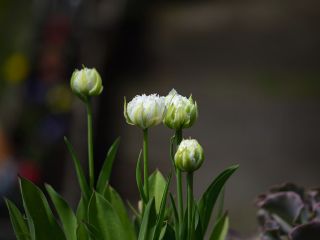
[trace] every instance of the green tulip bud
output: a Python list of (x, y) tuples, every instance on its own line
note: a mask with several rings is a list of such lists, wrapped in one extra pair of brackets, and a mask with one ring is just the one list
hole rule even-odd
[(135, 125), (143, 129), (146, 129), (150, 127), (158, 125), (162, 122), (165, 111), (165, 98), (154, 94), (148, 96), (144, 94), (140, 96), (139, 95), (134, 98), (127, 104), (125, 100), (124, 107), (124, 115), (126, 119), (127, 123), (132, 124), (130, 125)]
[(179, 130), (177, 129), (189, 128), (193, 125), (196, 120), (198, 116), (198, 110), (197, 103), (193, 101), (192, 97), (190, 96), (188, 100), (186, 97), (179, 95), (174, 89), (169, 92), (166, 98), (166, 105), (167, 111), (165, 116), (163, 122), (166, 126), (172, 129)]
[(76, 95), (81, 99), (85, 101), (86, 101), (88, 97), (92, 96), (96, 96), (100, 94), (101, 93), (103, 89), (102, 82), (100, 75), (95, 68), (91, 69), (84, 67), (83, 69), (79, 70), (76, 69), (73, 73), (71, 79), (71, 88)]
[(192, 172), (198, 169), (202, 164), (204, 160), (204, 154), (203, 149), (196, 139), (188, 139), (187, 140), (183, 140), (180, 144), (175, 155), (174, 159), (176, 167), (182, 171), (191, 172)]

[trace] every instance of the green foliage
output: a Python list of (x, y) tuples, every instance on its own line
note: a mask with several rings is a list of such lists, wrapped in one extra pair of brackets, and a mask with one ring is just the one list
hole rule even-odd
[(129, 239), (127, 240), (135, 239), (135, 236), (129, 231), (127, 231), (127, 227), (121, 221), (121, 219), (114, 207), (100, 194), (96, 192), (94, 192), (90, 200), (88, 208), (88, 223), (96, 228), (96, 231), (93, 232), (96, 239)]
[(68, 137), (64, 137), (64, 140), (72, 159), (74, 163), (75, 168), (79, 184), (80, 187), (82, 192), (83, 197), (87, 199), (88, 200), (91, 194), (87, 180), (86, 180), (84, 172), (80, 162), (76, 155), (74, 150), (71, 144), (67, 138)]
[(17, 240), (29, 240), (31, 239), (30, 235), (29, 230), (23, 217), (21, 213), (14, 203), (13, 204), (10, 200), (6, 199), (7, 208), (8, 208), (11, 221)]
[(153, 196), (155, 200), (155, 208), (157, 213), (159, 213), (161, 203), (163, 194), (164, 194), (166, 188), (167, 182), (159, 170), (155, 170), (149, 177), (149, 187), (150, 195), (151, 199)]
[(69, 206), (67, 202), (49, 185), (46, 185), (47, 192), (48, 192), (51, 199), (55, 207), (62, 224), (63, 229), (66, 236), (67, 240), (77, 240), (76, 236), (77, 220), (75, 215), (72, 210)]
[(25, 211), (27, 214), (27, 218), (29, 226), (31, 238), (34, 239), (45, 239), (52, 240), (61, 239), (66, 239), (64, 233), (55, 219), (43, 192), (31, 182), (25, 179), (21, 178), (20, 181), (20, 187)]
[(218, 175), (219, 176), (215, 179), (213, 181), (202, 196), (198, 204), (199, 208), (200, 219), (202, 226), (203, 235), (205, 235), (205, 233), (207, 229), (215, 204), (220, 194), (220, 193), (229, 177), (237, 170), (239, 166), (237, 164), (236, 166), (232, 166), (228, 168)]
[(110, 148), (108, 152), (105, 160), (101, 170), (100, 175), (98, 179), (96, 188), (99, 193), (102, 193), (108, 183), (111, 173), (114, 160), (120, 143), (120, 138), (117, 138)]
[(210, 237), (210, 240), (224, 240), (226, 239), (229, 227), (229, 219), (227, 213), (225, 213), (216, 223), (213, 229), (212, 233)]
[[(88, 156), (89, 174), (86, 174), (71, 144), (65, 136), (64, 141), (71, 156), (81, 192), (81, 196), (75, 212), (63, 198), (47, 183), (45, 187), (57, 215), (57, 219), (53, 214), (47, 199), (42, 190), (26, 179), (20, 178), (20, 187), (23, 203), (24, 213), (20, 212), (14, 204), (7, 199), (6, 202), (15, 235), (18, 240), (122, 240), (200, 240), (206, 237), (211, 240), (223, 240), (227, 237), (229, 225), (229, 219), (226, 213), (215, 221), (211, 235), (205, 236), (217, 201), (223, 190), (227, 181), (239, 166), (229, 167), (217, 176), (212, 182), (199, 200), (193, 198), (193, 173), (189, 172), (187, 184), (188, 189), (187, 200), (187, 206), (183, 208), (182, 180), (183, 172), (176, 168), (173, 160), (175, 152), (182, 139), (182, 129), (177, 129), (175, 136), (170, 139), (170, 156), (176, 176), (178, 189), (177, 194), (178, 201), (173, 194), (169, 192), (172, 174), (165, 178), (159, 170), (154, 171), (150, 176), (148, 169), (148, 129), (144, 129), (143, 154), (140, 150), (135, 171), (136, 175), (136, 182), (140, 196), (138, 211), (129, 204), (134, 214), (133, 220), (131, 220), (124, 202), (118, 193), (109, 184), (112, 169), (121, 139), (116, 139), (109, 149), (95, 185), (92, 121), (92, 115), (90, 99), (86, 99), (88, 115)], [(295, 219), (301, 211), (293, 211), (289, 219)], [(266, 208), (287, 220), (284, 216), (275, 210), (274, 205), (271, 210), (265, 205)], [(218, 212), (224, 213), (222, 199)], [(147, 100), (153, 104), (152, 97)], [(142, 162), (143, 156), (143, 173), (141, 168)], [(157, 124), (161, 122), (160, 115)], [(157, 96), (159, 102), (155, 105), (162, 103)], [(152, 123), (155, 119), (149, 119)], [(169, 194), (170, 204), (168, 199)]]
[(153, 198), (151, 198), (145, 208), (143, 216), (139, 233), (138, 238), (138, 240), (149, 240), (153, 239), (152, 236), (154, 229), (156, 221), (155, 201), (155, 199)]

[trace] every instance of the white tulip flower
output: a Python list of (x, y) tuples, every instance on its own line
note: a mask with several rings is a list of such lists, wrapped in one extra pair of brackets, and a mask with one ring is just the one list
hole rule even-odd
[(143, 94), (144, 95), (138, 95), (131, 100), (128, 104), (124, 103), (124, 115), (128, 124), (139, 126), (142, 129), (147, 129), (150, 127), (155, 126), (161, 123), (163, 119), (165, 112), (165, 97), (161, 97), (156, 94), (147, 95)]
[(92, 96), (96, 96), (100, 94), (101, 93), (103, 89), (101, 76), (100, 75), (95, 68), (91, 69), (86, 68), (84, 67), (83, 69), (74, 71), (71, 78), (71, 88), (76, 95), (83, 100), (86, 101), (88, 97)]
[(180, 95), (173, 89), (172, 89), (166, 98), (166, 105), (167, 111), (165, 116), (163, 122), (169, 128), (177, 130), (185, 128), (189, 128), (193, 125), (196, 120), (198, 116), (198, 110), (197, 103), (193, 101), (192, 97), (190, 95), (189, 99), (185, 97)]
[(203, 149), (196, 139), (186, 139), (181, 142), (178, 148), (174, 158), (175, 163), (176, 167), (180, 169), (181, 171), (192, 172), (198, 169), (202, 164), (204, 160), (204, 154)]

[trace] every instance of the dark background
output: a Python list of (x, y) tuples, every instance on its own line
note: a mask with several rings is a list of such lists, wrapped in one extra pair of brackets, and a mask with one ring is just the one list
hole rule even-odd
[[(141, 143), (141, 131), (137, 128), (126, 124), (123, 117), (123, 97), (130, 99), (137, 94), (154, 93), (165, 95), (173, 88), (183, 95), (192, 94), (199, 106), (200, 116), (194, 127), (185, 131), (185, 137), (191, 136), (198, 139), (205, 149), (206, 160), (203, 167), (195, 175), (196, 193), (198, 197), (215, 175), (224, 168), (232, 164), (239, 163), (241, 168), (228, 184), (225, 204), (230, 211), (232, 227), (245, 236), (254, 234), (256, 227), (254, 200), (256, 195), (266, 190), (269, 186), (287, 181), (292, 181), (308, 187), (319, 186), (320, 154), (319, 150), (320, 120), (320, 2), (315, 0), (225, 0), (207, 1), (87, 0), (50, 1), (38, 0), (1, 0), (0, 8), (0, 194), (19, 202), (16, 181), (16, 173), (26, 177), (40, 185), (44, 182), (51, 183), (73, 206), (80, 195), (71, 161), (63, 144), (63, 135), (68, 135), (86, 166), (86, 118), (83, 104), (70, 93), (69, 80), (73, 70), (83, 64), (88, 67), (96, 67), (103, 77), (104, 93), (94, 101), (95, 119), (95, 147), (96, 165), (98, 171), (108, 147), (118, 135), (122, 140), (112, 177), (112, 183), (125, 199), (137, 201), (137, 190), (135, 186), (134, 170)], [(161, 126), (150, 129), (150, 146), (151, 168), (159, 168), (166, 174), (171, 166), (168, 156), (169, 137), (174, 133)], [(5, 207), (0, 200), (0, 240), (12, 239), (12, 232)]]

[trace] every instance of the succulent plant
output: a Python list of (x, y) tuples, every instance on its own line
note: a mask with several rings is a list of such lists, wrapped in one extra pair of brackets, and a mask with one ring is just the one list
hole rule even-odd
[(281, 185), (273, 187), (266, 193), (262, 194), (257, 198), (256, 203), (259, 209), (258, 214), (258, 221), (261, 229), (260, 240), (320, 240), (320, 189), (305, 189), (292, 183), (285, 183)]

